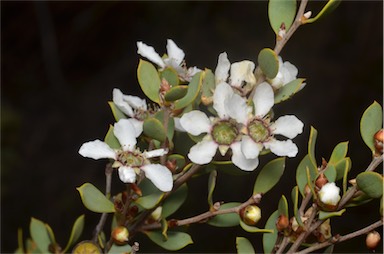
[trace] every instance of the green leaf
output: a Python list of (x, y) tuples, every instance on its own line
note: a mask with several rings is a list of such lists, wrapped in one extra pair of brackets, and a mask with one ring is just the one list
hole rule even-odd
[(375, 133), (381, 129), (382, 127), (383, 117), (383, 113), (381, 105), (375, 101), (375, 102), (368, 107), (363, 114), (363, 115), (360, 122), (360, 130), (362, 138), (365, 143), (371, 150), (373, 154), (375, 154), (374, 137)]
[(32, 239), (28, 238), (26, 241), (26, 253), (46, 253), (44, 252), (43, 252), (39, 249), (37, 245)]
[(182, 98), (186, 95), (188, 90), (188, 86), (184, 85), (182, 85), (173, 87), (168, 91), (167, 91), (163, 98), (167, 101), (174, 101), (178, 100)]
[(104, 142), (108, 144), (111, 148), (116, 149), (120, 149), (121, 147), (121, 145), (118, 140), (115, 136), (113, 132), (114, 128), (111, 124), (109, 127), (109, 129), (104, 139)]
[(213, 96), (213, 94), (215, 87), (215, 77), (211, 70), (209, 69), (205, 69), (205, 75), (203, 79), (201, 90), (202, 92), (202, 96), (204, 96), (208, 98)]
[(253, 192), (254, 194), (259, 193), (266, 193), (275, 186), (280, 179), (283, 173), (284, 173), (285, 165), (285, 157), (281, 157), (273, 160), (266, 164), (263, 168), (258, 175), (255, 183)]
[(212, 170), (209, 176), (208, 185), (208, 203), (211, 209), (212, 209), (213, 205), (213, 200), (212, 198), (213, 192), (215, 188), (217, 175), (217, 171), (216, 170)]
[(109, 251), (107, 252), (110, 254), (118, 254), (127, 253), (131, 253), (132, 249), (130, 245), (129, 244), (123, 245), (119, 245), (113, 244)]
[(241, 220), (240, 221), (240, 226), (246, 231), (252, 233), (273, 233), (274, 231), (270, 229), (261, 229), (257, 227), (253, 226), (251, 226), (247, 224)]
[(36, 244), (39, 250), (44, 253), (49, 253), (48, 248), (51, 243), (51, 240), (48, 232), (44, 222), (41, 221), (32, 217), (31, 219), (30, 226), (30, 234), (33, 240)]
[(342, 209), (342, 210), (335, 212), (329, 212), (321, 211), (320, 209), (319, 214), (319, 219), (321, 220), (325, 220), (331, 218), (331, 217), (340, 216), (346, 211), (346, 209)]
[(147, 136), (151, 138), (155, 139), (161, 142), (164, 142), (166, 138), (166, 134), (165, 129), (162, 123), (162, 122), (155, 118), (148, 118), (144, 120), (143, 127), (143, 133)]
[(346, 157), (338, 162), (335, 166), (337, 174), (336, 180), (339, 180), (343, 178), (345, 174), (346, 172), (347, 174), (350, 170), (352, 165), (351, 159), (348, 157)]
[(82, 215), (78, 217), (73, 225), (69, 240), (63, 252), (66, 253), (69, 249), (80, 237), (83, 231), (84, 227), (84, 215)]
[(289, 218), (288, 207), (288, 203), (286, 198), (283, 194), (280, 200), (279, 199), (278, 207), (279, 215), (284, 215), (288, 218)]
[(238, 176), (249, 175), (253, 172), (251, 171), (245, 171), (240, 169), (234, 165), (232, 161), (212, 161), (211, 164), (215, 165), (218, 171), (221, 172), (225, 173), (225, 174)]
[(346, 141), (348, 142), (342, 142), (337, 145), (334, 149), (331, 155), (331, 157), (328, 163), (329, 164), (336, 164), (342, 160), (343, 159), (344, 159), (347, 153), (348, 149), (348, 143), (350, 142)]
[(294, 20), (296, 13), (296, 0), (271, 0), (269, 1), (268, 12), (269, 20), (272, 28), (277, 35), (283, 22), (284, 23), (286, 30), (287, 31), (288, 31)]
[(125, 114), (111, 101), (108, 102), (108, 103), (110, 107), (114, 117), (117, 123), (120, 119), (125, 119), (127, 118)]
[(48, 234), (50, 238), (50, 240), (52, 244), (56, 244), (56, 242), (53, 230), (52, 229), (48, 224), (45, 224)]
[(348, 202), (345, 207), (354, 207), (362, 205), (367, 203), (373, 200), (373, 199), (363, 192), (361, 194), (356, 197), (355, 197), (349, 201)]
[(298, 196), (298, 186), (296, 186), (292, 189), (291, 193), (291, 197), (293, 202), (293, 206), (294, 216), (297, 222), (300, 226), (303, 226), (303, 221), (302, 223), (301, 217), (298, 210), (298, 201), (299, 203)]
[(150, 62), (140, 59), (139, 66), (138, 64), (137, 74), (138, 80), (142, 90), (147, 97), (151, 100), (159, 104), (160, 103), (159, 92), (161, 81), (158, 73), (157, 70)]
[(301, 160), (297, 168), (296, 175), (296, 182), (301, 194), (304, 196), (304, 193), (305, 187), (307, 184), (307, 175), (306, 168), (310, 168), (309, 169), (312, 181), (313, 180), (316, 178), (317, 174), (317, 170), (313, 165), (308, 154)]
[[(229, 213), (227, 214), (221, 214), (216, 216), (207, 222), (208, 225), (219, 227), (231, 227), (239, 225), (240, 221), (240, 216), (236, 213)], [(235, 207), (240, 205), (242, 203), (234, 202), (232, 202), (228, 203), (222, 204), (219, 210), (222, 210)]]
[(179, 80), (177, 71), (174, 69), (169, 67), (160, 72), (161, 81), (163, 79), (164, 79), (169, 83), (171, 87), (174, 87), (179, 85)]
[(263, 245), (264, 253), (272, 253), (273, 250), (275, 246), (276, 241), (278, 236), (278, 232), (276, 226), (276, 221), (279, 215), (279, 213), (277, 209), (275, 212), (273, 212), (266, 222), (265, 229), (269, 229), (273, 230), (273, 232), (269, 234), (264, 234), (263, 237)]
[(187, 106), (193, 102), (197, 97), (199, 94), (202, 83), (202, 80), (205, 75), (205, 72), (200, 72), (196, 74), (195, 74), (192, 79), (188, 86), (188, 89), (187, 93), (184, 97), (179, 100), (175, 102), (175, 109), (181, 109)]
[(157, 192), (144, 196), (141, 197), (136, 200), (135, 203), (139, 204), (141, 206), (146, 209), (150, 209), (156, 206), (161, 200), (164, 195), (164, 193), (162, 192)]
[(156, 230), (154, 231), (150, 231), (144, 232), (152, 241), (161, 247), (167, 250), (174, 251), (180, 250), (181, 249), (188, 245), (193, 243), (193, 242), (189, 234), (182, 232), (172, 231), (168, 231), (168, 240), (164, 242), (164, 236), (163, 236), (161, 231), (160, 230)]
[(292, 81), (280, 88), (275, 94), (274, 99), (274, 103), (277, 104), (290, 98), (295, 94), (301, 90), (302, 85), (305, 80), (306, 79), (300, 78)]
[(86, 183), (76, 189), (78, 190), (83, 203), (86, 208), (94, 212), (101, 213), (111, 213), (115, 212), (114, 204), (108, 199), (106, 197), (103, 193), (98, 190), (95, 186), (90, 183)]
[(327, 3), (319, 13), (313, 18), (308, 19), (303, 21), (304, 24), (308, 23), (312, 23), (316, 21), (322, 17), (330, 13), (337, 8), (337, 7), (341, 2), (341, 0), (329, 0)]
[[(173, 140), (174, 132), (174, 120), (172, 117), (168, 117), (167, 130), (167, 136), (169, 141), (171, 141)], [(154, 119), (155, 118), (161, 122), (164, 127), (165, 125), (165, 113), (162, 109), (161, 111), (159, 111), (154, 115)], [(164, 129), (165, 131), (165, 126)]]
[(255, 251), (252, 245), (249, 240), (243, 237), (236, 237), (236, 243), (237, 253), (240, 254), (255, 253)]
[(311, 127), (310, 134), (308, 144), (308, 153), (310, 160), (315, 168), (317, 168), (317, 166), (315, 154), (315, 146), (318, 132), (317, 131), (312, 125)]
[(268, 48), (263, 48), (260, 52), (258, 56), (258, 63), (260, 68), (267, 78), (271, 79), (275, 78), (278, 72), (279, 68), (279, 62), (278, 58), (276, 54), (272, 49)]
[(187, 197), (188, 193), (188, 189), (187, 184), (184, 184), (181, 186), (164, 201), (162, 208), (162, 218), (166, 218), (178, 210), (185, 201)]
[(335, 167), (332, 165), (328, 164), (326, 170), (324, 171), (324, 175), (325, 175), (329, 183), (330, 182), (334, 182), (336, 181), (337, 173)]
[(373, 198), (380, 198), (383, 194), (383, 176), (380, 174), (376, 172), (361, 172), (356, 178), (356, 182), (359, 189), (361, 190), (370, 197)]

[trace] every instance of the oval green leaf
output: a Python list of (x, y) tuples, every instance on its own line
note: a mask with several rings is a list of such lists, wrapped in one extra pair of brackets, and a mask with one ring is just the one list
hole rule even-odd
[(49, 253), (48, 248), (51, 243), (51, 239), (48, 232), (44, 222), (41, 221), (32, 217), (31, 219), (30, 226), (30, 234), (33, 240), (36, 244), (39, 250), (44, 253)]
[(342, 210), (335, 212), (331, 212), (319, 211), (319, 219), (321, 220), (325, 220), (331, 218), (331, 217), (340, 216), (346, 211), (346, 209), (342, 209)]
[(280, 88), (275, 94), (274, 99), (274, 103), (277, 104), (290, 98), (295, 94), (301, 90), (303, 82), (306, 80), (302, 78), (300, 78), (292, 81)]
[(348, 149), (348, 141), (344, 142), (342, 142), (337, 145), (334, 149), (331, 155), (331, 157), (328, 163), (329, 164), (336, 164), (342, 160), (343, 159), (344, 159), (347, 153)]
[(120, 149), (121, 147), (121, 146), (118, 140), (115, 136), (113, 132), (114, 127), (111, 125), (110, 124), (109, 129), (104, 139), (104, 142), (108, 144), (111, 148), (116, 149)]
[(286, 30), (287, 31), (288, 31), (294, 20), (296, 13), (296, 0), (269, 0), (268, 13), (270, 24), (275, 33), (278, 34), (281, 26), (284, 23)]
[[(172, 117), (168, 117), (167, 130), (167, 136), (169, 141), (172, 141), (174, 134), (175, 127), (174, 126), (174, 120)], [(155, 118), (161, 122), (164, 127), (164, 131), (165, 129), (165, 114), (163, 110), (159, 111), (154, 115), (154, 119)]]
[(341, 2), (341, 0), (329, 0), (325, 6), (323, 8), (314, 18), (310, 18), (310, 19), (304, 21), (304, 25), (306, 23), (312, 23), (316, 21), (322, 17), (330, 13), (337, 8), (337, 7)]
[(246, 231), (252, 233), (273, 233), (273, 230), (269, 229), (261, 229), (257, 227), (251, 226), (245, 223), (241, 220), (240, 221), (240, 226)]
[(146, 118), (148, 119), (144, 120), (143, 127), (143, 133), (147, 136), (156, 140), (161, 141), (159, 142), (164, 142), (166, 138), (166, 134), (165, 129), (162, 123), (162, 122), (155, 118)]
[(298, 206), (299, 199), (298, 196), (299, 196), (298, 191), (298, 186), (296, 186), (292, 189), (291, 193), (291, 197), (293, 202), (293, 206), (294, 216), (297, 222), (300, 226), (303, 226), (302, 220), (298, 210), (299, 209)]
[(174, 69), (169, 67), (160, 72), (160, 75), (161, 79), (165, 79), (169, 84), (171, 87), (178, 86), (179, 84), (179, 80), (177, 71)]
[(160, 101), (159, 96), (159, 92), (161, 81), (158, 73), (157, 70), (150, 62), (140, 59), (138, 67), (137, 72), (138, 81), (144, 94), (151, 100), (157, 103), (161, 102)]
[(127, 118), (125, 114), (112, 102), (110, 100), (108, 103), (110, 107), (114, 117), (117, 123), (120, 119), (125, 119)]
[(115, 212), (114, 204), (108, 199), (107, 200), (106, 196), (93, 185), (90, 183), (86, 183), (76, 189), (79, 191), (80, 196), (85, 207), (91, 211), (99, 213), (111, 213)]
[(288, 207), (288, 203), (286, 198), (283, 194), (280, 200), (279, 199), (278, 207), (279, 215), (283, 215), (287, 217), (288, 218), (289, 218)]
[(263, 48), (260, 52), (258, 56), (258, 63), (260, 68), (267, 78), (271, 79), (275, 78), (278, 72), (279, 68), (279, 62), (278, 58), (276, 54), (272, 49), (268, 48)]
[(298, 166), (296, 172), (296, 182), (300, 192), (304, 197), (304, 191), (305, 187), (307, 184), (307, 173), (306, 169), (309, 168), (309, 169), (312, 181), (313, 180), (316, 178), (317, 174), (317, 170), (313, 165), (308, 154), (301, 160), (301, 161)]
[(215, 77), (211, 70), (209, 69), (205, 69), (205, 73), (202, 84), (201, 90), (202, 92), (202, 96), (204, 96), (208, 98), (213, 96), (213, 94), (215, 87)]
[(161, 247), (167, 250), (174, 251), (180, 250), (181, 249), (188, 245), (193, 243), (192, 239), (189, 234), (182, 232), (173, 231), (169, 231), (167, 232), (168, 238), (165, 242), (164, 237), (160, 230), (156, 230), (154, 231), (150, 231), (144, 232), (152, 241)]
[(275, 212), (271, 214), (271, 215), (268, 219), (265, 226), (265, 229), (269, 229), (273, 231), (272, 233), (263, 235), (263, 245), (264, 253), (272, 253), (273, 250), (275, 246), (278, 235), (278, 232), (276, 228), (276, 222), (279, 215), (279, 213), (277, 209)]
[(184, 184), (181, 186), (164, 201), (162, 208), (162, 218), (166, 218), (178, 210), (185, 201), (187, 197), (188, 193), (188, 189), (187, 184)]
[(334, 182), (336, 181), (337, 173), (337, 172), (334, 166), (329, 164), (328, 165), (325, 171), (324, 170), (324, 175), (325, 175), (329, 183), (330, 182)]
[(240, 254), (246, 254), (255, 253), (255, 251), (252, 245), (249, 240), (243, 237), (236, 237), (236, 245), (237, 253)]
[[(236, 213), (229, 213), (227, 214), (221, 214), (216, 216), (207, 222), (208, 225), (219, 227), (231, 227), (239, 225), (240, 221), (240, 216)], [(222, 205), (221, 204), (220, 210), (236, 207), (242, 203), (234, 202), (229, 202), (231, 203), (226, 203)]]
[(275, 186), (280, 179), (283, 173), (284, 173), (285, 165), (285, 157), (281, 157), (271, 161), (265, 165), (258, 175), (255, 183), (253, 192), (254, 194), (259, 193), (266, 193)]
[(200, 72), (196, 74), (195, 74), (192, 79), (188, 86), (188, 89), (187, 93), (184, 97), (179, 100), (175, 102), (175, 109), (181, 109), (187, 106), (193, 102), (197, 97), (199, 94), (202, 83), (202, 80), (205, 75), (205, 72)]
[(362, 138), (365, 143), (371, 150), (373, 154), (375, 153), (374, 138), (375, 133), (381, 129), (382, 127), (383, 117), (383, 113), (381, 105), (375, 101), (375, 102), (368, 107), (363, 114), (363, 115), (360, 122), (360, 130)]
[(359, 189), (361, 190), (370, 197), (373, 198), (380, 198), (383, 194), (383, 176), (380, 174), (376, 172), (361, 172), (356, 178), (356, 182)]
[(109, 251), (108, 250), (108, 254), (118, 254), (127, 253), (131, 253), (132, 249), (132, 248), (129, 244), (123, 245), (119, 245), (113, 244)]
[(312, 163), (313, 167), (317, 168), (317, 166), (315, 154), (315, 148), (317, 136), (318, 133), (316, 129), (312, 126), (311, 126), (309, 139), (308, 144), (308, 153), (310, 160)]
[(71, 234), (67, 244), (63, 252), (66, 253), (69, 249), (80, 237), (83, 231), (84, 227), (84, 215), (80, 215), (76, 220), (72, 228)]
[(335, 166), (337, 174), (336, 180), (339, 180), (343, 178), (350, 170), (352, 166), (351, 158), (347, 157), (338, 162)]
[(150, 209), (156, 206), (161, 200), (164, 195), (164, 193), (162, 192), (156, 192), (149, 195), (143, 196), (139, 198), (135, 201), (135, 203), (146, 209)]
[(186, 95), (188, 90), (188, 86), (182, 85), (178, 86), (176, 86), (171, 88), (164, 96), (164, 99), (167, 101), (174, 101), (178, 100), (182, 98)]

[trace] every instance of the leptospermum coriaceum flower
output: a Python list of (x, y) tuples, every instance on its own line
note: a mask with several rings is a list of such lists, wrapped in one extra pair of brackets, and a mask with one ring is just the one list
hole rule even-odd
[(122, 119), (115, 123), (113, 131), (115, 136), (121, 144), (121, 148), (116, 150), (111, 148), (109, 145), (102, 141), (96, 140), (84, 143), (79, 150), (79, 154), (85, 157), (96, 159), (110, 158), (114, 160), (112, 167), (118, 168), (118, 173), (121, 181), (125, 183), (135, 183), (138, 175), (143, 171), (146, 178), (148, 178), (160, 191), (167, 192), (173, 189), (173, 181), (172, 174), (168, 168), (159, 164), (151, 164), (150, 158), (162, 156), (168, 153), (165, 149), (158, 149), (150, 151), (141, 152), (136, 146), (137, 141), (135, 135), (137, 131), (132, 123), (127, 119)]
[(336, 186), (337, 185), (333, 182), (329, 182), (331, 183), (327, 183), (323, 186), (322, 187), (318, 193), (318, 195), (320, 199), (321, 202), (326, 205), (335, 206), (337, 205), (341, 198), (339, 194), (340, 192), (340, 188)]
[(143, 129), (143, 123), (145, 116), (147, 113), (147, 105), (146, 100), (136, 96), (128, 95), (123, 94), (120, 89), (114, 88), (113, 91), (113, 102), (117, 108), (130, 118), (128, 120), (134, 125), (136, 132), (134, 137), (138, 137), (142, 133)]
[(173, 68), (178, 74), (179, 78), (183, 81), (190, 82), (192, 77), (201, 70), (196, 67), (187, 68), (184, 59), (185, 55), (184, 51), (177, 46), (173, 40), (168, 39), (166, 49), (167, 47), (167, 53), (166, 57), (162, 58), (155, 50), (152, 46), (149, 46), (141, 41), (137, 42), (137, 46), (138, 50), (137, 53), (146, 58), (157, 65), (162, 69), (169, 67)]

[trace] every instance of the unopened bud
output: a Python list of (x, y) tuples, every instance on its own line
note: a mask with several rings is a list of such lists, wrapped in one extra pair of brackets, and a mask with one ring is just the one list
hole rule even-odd
[(160, 87), (160, 91), (161, 93), (165, 93), (170, 90), (171, 87), (169, 83), (166, 79), (163, 78), (161, 81)]
[(377, 247), (381, 240), (381, 238), (380, 234), (376, 231), (372, 231), (367, 235), (366, 240), (366, 245), (368, 249), (373, 250)]
[[(131, 185), (130, 185), (132, 190), (139, 196), (142, 196), (142, 192), (140, 188), (135, 183), (131, 183)], [(125, 200), (124, 201), (125, 203)]]
[(167, 160), (165, 165), (171, 172), (175, 172), (177, 168), (177, 161), (174, 159), (170, 160)]
[(288, 217), (284, 215), (280, 215), (277, 220), (276, 224), (277, 230), (281, 232), (282, 231), (289, 227), (289, 222)]
[(126, 227), (122, 226), (117, 226), (119, 227), (114, 228), (111, 234), (113, 240), (115, 244), (119, 245), (123, 245), (127, 243), (129, 235), (128, 229)]
[(383, 129), (379, 130), (374, 136), (374, 144), (377, 151), (378, 152), (381, 154), (383, 153), (384, 134), (384, 133)]
[(320, 190), (327, 182), (328, 184), (328, 179), (326, 177), (323, 173), (321, 173), (316, 180), (315, 185), (316, 183), (316, 185)]
[(72, 253), (86, 253), (101, 254), (102, 252), (100, 248), (94, 242), (90, 241), (83, 241), (79, 243), (73, 248)]
[(313, 12), (309, 11), (303, 14), (304, 18), (309, 19), (311, 17), (312, 13)]
[(150, 216), (152, 220), (157, 221), (161, 218), (162, 211), (162, 207), (160, 206), (158, 207), (152, 212), (151, 216)]
[(261, 218), (261, 209), (257, 206), (253, 205), (249, 205), (240, 211), (240, 215), (243, 221), (247, 224), (252, 226), (256, 224)]

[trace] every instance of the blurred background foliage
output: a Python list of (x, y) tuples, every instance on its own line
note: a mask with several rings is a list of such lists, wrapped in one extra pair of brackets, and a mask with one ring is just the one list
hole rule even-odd
[[(165, 53), (166, 38), (171, 38), (185, 51), (188, 66), (208, 67), (214, 71), (219, 53), (226, 51), (231, 62), (247, 59), (255, 61), (261, 48), (274, 46), (274, 34), (268, 22), (266, 1), (202, 2), (133, 2), (129, 1), (99, 2), (25, 2), (1, 1), (1, 222), (1, 252), (13, 252), (17, 246), (17, 227), (23, 227), (25, 236), (29, 235), (28, 228), (31, 216), (49, 223), (55, 232), (58, 242), (65, 244), (69, 236), (72, 222), (81, 214), (86, 213), (86, 230), (81, 239), (89, 239), (100, 215), (85, 210), (75, 188), (88, 181), (104, 189), (104, 162), (85, 159), (76, 153), (82, 143), (97, 138), (102, 139), (113, 119), (107, 103), (112, 97), (112, 88), (118, 87), (126, 94), (143, 95), (138, 86), (136, 75), (138, 60), (136, 41), (141, 40), (155, 48), (160, 54)], [(274, 107), (277, 115), (294, 114), (306, 124), (304, 133), (294, 140), (299, 146), (299, 156), (288, 160), (284, 179), (279, 188), (264, 198), (262, 205), (264, 215), (261, 226), (276, 207), (281, 193), (289, 196), (297, 165), (305, 154), (310, 125), (314, 125), (319, 132), (316, 150), (319, 164), (322, 157), (329, 158), (333, 148), (339, 142), (349, 140), (349, 152), (353, 165), (351, 176), (355, 176), (370, 163), (370, 151), (365, 146), (359, 134), (359, 120), (364, 110), (375, 100), (382, 104), (383, 86), (383, 1), (345, 1), (331, 14), (318, 22), (300, 28), (282, 52), (282, 57), (298, 67), (300, 77), (306, 77), (308, 86), (291, 100)], [(222, 229), (204, 225), (192, 225), (189, 229), (196, 244), (186, 247), (182, 252), (235, 252), (235, 236), (245, 236), (253, 240), (256, 251), (263, 251), (259, 237), (235, 228)], [(236, 178), (219, 173), (215, 200), (244, 202), (252, 192), (255, 175)], [(377, 203), (359, 208), (349, 209), (349, 215), (334, 219), (333, 232), (343, 234), (374, 221), (378, 217)], [(188, 201), (174, 217), (182, 218), (206, 211), (207, 177), (192, 179)], [(342, 252), (366, 252), (363, 236), (356, 241), (340, 244), (335, 250)], [(143, 252), (157, 252), (164, 251), (144, 238), (138, 238)], [(311, 0), (307, 8), (317, 14), (325, 2)], [(116, 193), (124, 187), (115, 177), (112, 191)], [(273, 156), (261, 158), (260, 169)]]

